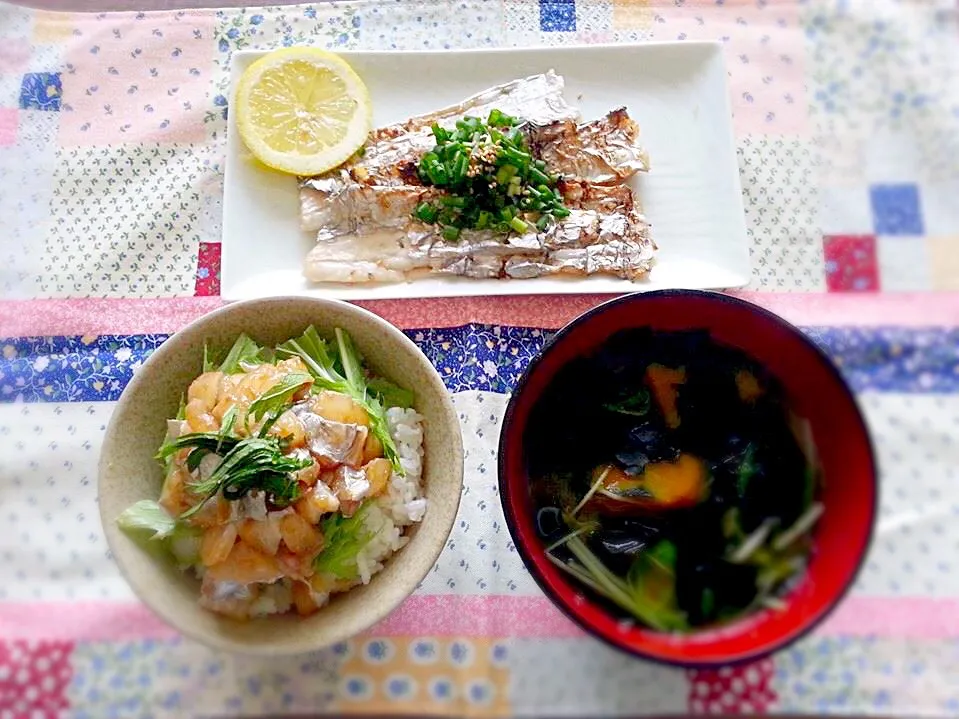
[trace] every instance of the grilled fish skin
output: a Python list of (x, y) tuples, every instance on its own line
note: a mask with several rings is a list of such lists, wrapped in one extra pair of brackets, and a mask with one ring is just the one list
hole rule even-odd
[(649, 161), (647, 153), (638, 143), (639, 128), (629, 116), (625, 108), (617, 108), (598, 120), (580, 124), (567, 120), (539, 126), (531, 125), (527, 132), (532, 153), (546, 163), (552, 173), (568, 177), (580, 178), (599, 184), (615, 184), (624, 182), (637, 172), (649, 171)]
[(503, 236), (491, 231), (465, 230), (456, 242), (445, 241), (435, 226), (414, 222), (408, 230), (381, 232), (364, 236), (346, 235), (316, 244), (307, 257), (303, 271), (308, 279), (320, 282), (398, 282), (424, 274), (458, 275), (475, 278), (506, 278), (525, 279), (542, 275), (557, 274), (587, 275), (597, 273), (610, 274), (627, 279), (636, 279), (650, 270), (654, 249), (645, 218), (634, 208), (620, 206), (614, 212), (583, 209), (572, 210), (569, 217), (543, 231)]
[[(450, 107), (374, 131), (363, 155), (322, 176), (301, 179), (301, 224), (305, 230), (317, 231), (317, 244), (305, 259), (304, 274), (310, 281), (344, 283), (401, 282), (427, 275), (525, 279), (547, 275), (609, 274), (633, 281), (649, 272), (655, 248), (646, 220), (626, 181), (636, 173), (648, 170), (650, 161), (638, 141), (639, 129), (623, 107), (595, 120), (578, 124), (576, 110), (564, 102), (562, 78), (551, 71), (494, 87)], [(571, 215), (545, 229), (506, 236), (492, 231), (464, 230), (456, 242), (444, 241), (439, 227), (418, 222), (412, 214), (417, 205), (444, 194), (441, 190), (423, 186), (417, 174), (418, 159), (436, 143), (429, 126), (435, 122), (450, 128), (466, 114), (482, 115), (494, 108), (524, 119), (522, 127), (534, 156), (545, 161), (550, 170), (563, 178), (556, 184)]]
[[(430, 127), (435, 123), (446, 128), (455, 128), (455, 122), (468, 114), (485, 117), (494, 107), (506, 113), (522, 117), (529, 122), (541, 124), (567, 120), (572, 121), (578, 117), (578, 111), (567, 104), (563, 97), (564, 79), (553, 72), (549, 72), (509, 82), (483, 91), (457, 104), (392, 125), (377, 129), (372, 132), (362, 154), (352, 158), (338, 169), (314, 178), (301, 178), (301, 184), (309, 187), (313, 179), (326, 180), (327, 191), (334, 192), (340, 188), (337, 182), (362, 182), (372, 185), (398, 185), (409, 184), (410, 177), (416, 177), (416, 165), (420, 157), (434, 146), (435, 140)], [(303, 229), (316, 229), (305, 224)]]
[[(345, 167), (326, 175), (300, 180), (301, 228), (305, 231), (319, 231), (319, 241), (344, 233), (363, 233), (365, 228), (392, 227), (407, 219), (417, 204), (443, 193), (432, 188), (424, 188), (416, 172), (419, 156), (432, 148), (434, 140), (430, 133), (428, 147), (401, 161), (404, 165), (391, 167), (402, 176), (402, 182), (391, 176), (386, 178), (369, 175), (358, 166)], [(620, 108), (597, 120), (579, 125), (569, 120), (542, 125), (527, 124), (522, 128), (526, 133), (534, 156), (545, 161), (552, 172), (570, 180), (581, 180), (602, 185), (622, 184), (638, 172), (649, 170), (648, 156), (638, 142), (639, 128), (624, 109)]]

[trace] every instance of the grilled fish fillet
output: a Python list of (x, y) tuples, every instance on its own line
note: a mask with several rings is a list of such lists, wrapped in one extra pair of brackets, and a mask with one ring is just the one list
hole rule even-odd
[(618, 202), (614, 192), (595, 200), (592, 207), (571, 210), (569, 217), (541, 232), (532, 231), (505, 237), (492, 232), (465, 230), (456, 242), (445, 241), (434, 226), (413, 223), (410, 228), (381, 230), (364, 235), (345, 235), (321, 242), (307, 256), (304, 271), (306, 276), (317, 281), (349, 283), (404, 281), (425, 274), (458, 275), (475, 278), (511, 278), (522, 279), (551, 274), (611, 274), (634, 280), (649, 271), (654, 249), (645, 218), (630, 205), (632, 195), (626, 194), (627, 202)]
[[(551, 71), (486, 90), (454, 106), (374, 131), (362, 157), (356, 157), (336, 171), (300, 181), (301, 225), (305, 230), (317, 231), (317, 244), (305, 260), (304, 275), (312, 281), (345, 283), (398, 282), (433, 273), (480, 278), (528, 278), (556, 274), (586, 275), (602, 272), (633, 280), (649, 272), (655, 247), (646, 221), (625, 182), (636, 172), (648, 170), (648, 158), (638, 142), (638, 128), (624, 109), (618, 109), (595, 121), (577, 124), (577, 112), (562, 99), (563, 79)], [(411, 214), (418, 204), (443, 193), (435, 188), (422, 186), (417, 174), (418, 159), (436, 143), (429, 127), (435, 122), (451, 128), (464, 115), (486, 115), (493, 107), (521, 118), (532, 153), (563, 179), (557, 184), (571, 215), (544, 230), (506, 236), (490, 231), (464, 231), (455, 243), (442, 240), (440, 228), (415, 221)]]
[(486, 117), (490, 111), (495, 108), (533, 123), (544, 124), (577, 118), (579, 112), (563, 99), (564, 79), (551, 71), (490, 88), (454, 105), (392, 125), (374, 130), (366, 144), (362, 156), (353, 158), (336, 170), (311, 179), (322, 180), (327, 192), (334, 193), (356, 180), (372, 185), (383, 186), (408, 184), (410, 177), (416, 177), (416, 165), (420, 157), (434, 147), (436, 141), (430, 128), (434, 122), (446, 128), (454, 128), (456, 121), (467, 115)]
[[(408, 223), (417, 204), (443, 193), (423, 186), (417, 174), (417, 164), (421, 154), (432, 148), (434, 141), (431, 133), (427, 148), (391, 167), (399, 178), (370, 175), (369, 165), (348, 165), (332, 173), (302, 180), (300, 184), (301, 228), (305, 231), (319, 231), (318, 240), (322, 241), (346, 233), (363, 233), (365, 228), (395, 227)], [(645, 151), (638, 144), (638, 128), (624, 109), (617, 109), (598, 120), (581, 125), (568, 120), (544, 125), (527, 124), (524, 128), (533, 154), (546, 162), (552, 173), (565, 177), (605, 185), (623, 183), (636, 173), (649, 169)]]

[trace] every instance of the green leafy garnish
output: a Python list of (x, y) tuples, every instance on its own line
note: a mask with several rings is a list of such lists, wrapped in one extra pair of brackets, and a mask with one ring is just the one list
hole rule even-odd
[(352, 516), (348, 518), (339, 513), (334, 513), (322, 522), (322, 530), (325, 540), (325, 547), (314, 560), (314, 569), (317, 573), (332, 575), (340, 579), (355, 580), (359, 575), (356, 558), (359, 553), (374, 536), (365, 528), (364, 519), (370, 505), (365, 501)]
[(414, 395), (412, 391), (402, 388), (387, 380), (382, 378), (375, 378), (367, 381), (367, 386), (370, 393), (379, 396), (382, 402), (385, 407), (398, 407), (406, 409), (412, 407), (414, 399)]
[(181, 567), (191, 566), (199, 560), (199, 550), (202, 530), (170, 516), (157, 502), (150, 500), (141, 500), (126, 509), (117, 519), (118, 526), (149, 550), (158, 546), (170, 551)]
[(172, 535), (177, 523), (176, 519), (168, 514), (155, 500), (140, 500), (129, 507), (121, 513), (117, 520), (119, 527), (128, 532), (141, 531), (150, 532), (150, 540), (160, 540)]
[[(164, 459), (165, 470), (169, 471), (171, 462), (170, 457), (175, 450), (170, 447), (173, 440), (168, 440), (169, 432), (158, 451), (156, 459)], [(181, 395), (179, 407), (175, 419), (181, 422), (185, 419), (185, 412), (186, 402), (185, 395)]]
[(354, 391), (366, 393), (366, 384), (361, 359), (348, 333), (339, 328), (335, 328), (334, 333), (339, 354), (339, 358), (348, 384)]
[(162, 445), (154, 457), (159, 460), (163, 460), (181, 449), (189, 447), (201, 448), (211, 452), (216, 452), (220, 449), (230, 450), (241, 440), (236, 437), (226, 437), (217, 432), (206, 432), (204, 433), (188, 433)]
[(221, 426), (218, 432), (219, 435), (224, 439), (231, 437), (233, 429), (235, 425), (237, 417), (237, 409), (235, 404), (224, 412), (221, 422)]
[(650, 406), (650, 396), (648, 391), (644, 389), (613, 403), (606, 403), (602, 406), (610, 411), (622, 414), (634, 416), (644, 416), (648, 413)]
[(209, 348), (206, 342), (204, 341), (202, 369), (203, 373), (214, 371), (217, 369), (216, 365), (210, 357)]
[(209, 499), (221, 492), (226, 500), (238, 500), (251, 491), (264, 491), (275, 505), (284, 506), (293, 502), (298, 496), (298, 482), (292, 473), (312, 465), (312, 459), (300, 459), (284, 456), (279, 440), (271, 437), (251, 437), (237, 441), (225, 455), (217, 467), (207, 479), (187, 483), (192, 492), (204, 496), (202, 500), (182, 514), (180, 518), (187, 518), (197, 511)]
[(276, 347), (277, 355), (283, 357), (299, 357), (307, 366), (314, 378), (318, 387), (335, 391), (346, 391), (347, 385), (345, 378), (336, 371), (333, 360), (330, 355), (327, 342), (320, 337), (314, 326), (310, 325), (300, 337), (290, 340)]
[(290, 402), (294, 394), (305, 386), (313, 382), (312, 376), (300, 373), (292, 373), (287, 375), (275, 385), (261, 395), (249, 405), (248, 417), (253, 420), (267, 413), (274, 413), (277, 417)]
[[(179, 446), (195, 446), (194, 450), (187, 455), (186, 464), (188, 470), (193, 471), (198, 469), (204, 456), (208, 454), (221, 454), (226, 446), (227, 451), (233, 448), (238, 442), (240, 438), (231, 433), (238, 417), (236, 407), (232, 406), (224, 413), (219, 431), (212, 433), (199, 433), (195, 435), (184, 435), (191, 438), (191, 444), (183, 444)], [(214, 447), (210, 448), (205, 440), (201, 443), (192, 443), (194, 437), (207, 438), (211, 434), (218, 439)]]
[(262, 362), (261, 354), (262, 348), (248, 336), (244, 333), (238, 337), (224, 359), (218, 365), (209, 355), (208, 348), (204, 345), (204, 362), (203, 366), (204, 372), (218, 370), (227, 374), (235, 374), (244, 371), (240, 363), (255, 364)]
[(484, 122), (481, 118), (467, 116), (458, 121), (452, 131), (433, 123), (432, 129), (436, 145), (421, 158), (417, 169), (419, 178), (424, 185), (437, 187), (446, 193), (439, 198), (421, 203), (414, 209), (413, 216), (423, 223), (442, 226), (442, 237), (450, 242), (458, 240), (463, 229), (487, 230), (503, 234), (514, 232), (522, 234), (533, 228), (543, 232), (551, 222), (570, 215), (556, 186), (559, 177), (548, 173), (545, 162), (535, 158), (525, 135), (519, 127), (522, 121), (493, 108)]
[(287, 341), (276, 348), (277, 355), (281, 357), (299, 357), (307, 366), (315, 381), (314, 387), (346, 394), (366, 410), (370, 418), (370, 429), (383, 446), (384, 456), (391, 461), (395, 470), (401, 474), (405, 473), (400, 463), (397, 448), (390, 432), (381, 395), (367, 383), (361, 357), (355, 348), (348, 333), (338, 328), (335, 332), (336, 343), (335, 356), (331, 352), (329, 344), (321, 338), (314, 326), (309, 326), (302, 336)]

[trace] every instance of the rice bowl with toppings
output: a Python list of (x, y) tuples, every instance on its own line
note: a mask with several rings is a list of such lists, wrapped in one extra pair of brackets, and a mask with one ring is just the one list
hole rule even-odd
[(241, 620), (291, 612), (307, 617), (326, 606), (331, 596), (368, 583), (409, 540), (409, 529), (424, 520), (428, 507), (422, 482), (424, 455), (423, 417), (413, 407), (414, 393), (368, 371), (349, 334), (338, 327), (328, 342), (311, 325), (303, 334), (272, 347), (262, 347), (242, 333), (222, 360), (213, 360), (205, 348), (202, 373), (190, 382), (176, 417), (167, 421), (167, 433), (156, 455), (165, 470), (159, 499), (139, 499), (117, 518), (118, 526), (136, 539), (170, 552), (179, 567), (200, 579), (199, 605), (212, 612)]

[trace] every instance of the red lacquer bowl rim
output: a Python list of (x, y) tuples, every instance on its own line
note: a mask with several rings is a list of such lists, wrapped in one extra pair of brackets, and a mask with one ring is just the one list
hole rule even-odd
[[(614, 647), (635, 656), (665, 664), (689, 668), (708, 668), (756, 661), (797, 641), (823, 622), (849, 592), (862, 568), (873, 537), (878, 506), (878, 483), (874, 448), (861, 411), (852, 391), (837, 368), (824, 351), (792, 324), (763, 308), (741, 299), (720, 293), (695, 290), (661, 290), (620, 296), (590, 309), (560, 329), (531, 361), (520, 378), (508, 402), (501, 430), (498, 451), (498, 485), (505, 519), (518, 553), (539, 587), (562, 612), (586, 631)], [(696, 656), (701, 638), (711, 634), (718, 637), (726, 633), (751, 634), (752, 614), (723, 628), (677, 636), (669, 642), (690, 652), (688, 657), (672, 656), (648, 645), (651, 631), (640, 627), (611, 629), (612, 615), (592, 599), (582, 600), (582, 592), (540, 555), (544, 547), (536, 532), (525, 471), (510, 478), (508, 466), (511, 459), (523, 463), (522, 427), (514, 427), (515, 415), (521, 405), (532, 406), (540, 395), (527, 396), (527, 387), (546, 360), (581, 327), (612, 311), (621, 311), (622, 304), (635, 305), (671, 298), (686, 298), (721, 305), (734, 316), (738, 313), (752, 314), (752, 319), (777, 329), (807, 351), (815, 364), (832, 379), (833, 400), (845, 403), (853, 422), (847, 434), (856, 440), (863, 455), (871, 499), (865, 509), (865, 526), (860, 522), (861, 541), (846, 577), (815, 613), (798, 618), (798, 626), (792, 630), (758, 638), (754, 645), (745, 650), (720, 656)], [(612, 331), (643, 325), (623, 323)], [(787, 608), (782, 612), (795, 614), (787, 596)], [(690, 328), (704, 326), (691, 321)]]

